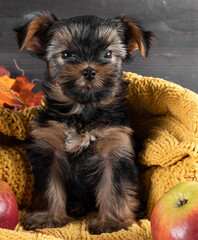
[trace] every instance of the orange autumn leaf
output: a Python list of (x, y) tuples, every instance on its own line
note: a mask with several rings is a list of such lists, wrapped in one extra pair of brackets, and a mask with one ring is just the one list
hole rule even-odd
[[(3, 94), (0, 90), (0, 107), (5, 107), (6, 104), (10, 106), (14, 106), (19, 107), (21, 106), (21, 104), (11, 93), (7, 92), (3, 92)], [(17, 95), (16, 92), (15, 95)]]
[(41, 103), (43, 96), (41, 92), (35, 93), (31, 91), (35, 85), (35, 84), (29, 82), (26, 76), (19, 76), (21, 77), (16, 77), (16, 80), (13, 86), (12, 87), (13, 90), (19, 93), (19, 98), (24, 104), (23, 108), (26, 107), (34, 106), (36, 102), (37, 105)]
[(16, 77), (14, 85), (12, 87), (13, 90), (18, 92), (19, 93), (25, 89), (29, 90), (30, 92), (32, 89), (35, 85), (35, 84), (29, 82), (26, 76), (19, 76), (21, 77)]
[(11, 106), (19, 106), (20, 104), (17, 99), (17, 97), (20, 95), (16, 92), (11, 90), (12, 85), (15, 83), (15, 79), (12, 79), (10, 78), (6, 75), (0, 77), (0, 107), (4, 107), (4, 104), (7, 104)]
[(10, 90), (13, 85), (14, 84), (16, 80), (8, 77), (7, 75), (3, 75), (5, 76), (1, 76), (0, 79), (0, 84), (4, 89), (8, 91), (9, 90)]
[(10, 78), (10, 72), (6, 70), (3, 66), (0, 66), (0, 107), (6, 107), (10, 108), (14, 110), (22, 110), (27, 107), (30, 107), (35, 106), (40, 104), (43, 98), (43, 96), (41, 92), (35, 93), (31, 91), (35, 85), (35, 84), (29, 82), (26, 76), (22, 76), (18, 77), (15, 79)]

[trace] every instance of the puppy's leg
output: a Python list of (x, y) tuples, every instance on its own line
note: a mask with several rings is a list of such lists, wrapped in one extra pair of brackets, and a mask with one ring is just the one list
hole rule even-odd
[(99, 176), (99, 180), (95, 191), (97, 208), (99, 208), (99, 212), (97, 218), (91, 220), (89, 224), (89, 231), (93, 234), (99, 234), (103, 232), (112, 232), (127, 228), (135, 221), (135, 215), (134, 213), (137, 209), (138, 203), (135, 197), (136, 196), (137, 182), (137, 171), (133, 161), (134, 157), (130, 136), (130, 133), (120, 128), (112, 128), (114, 129), (104, 130), (104, 136), (99, 137), (95, 145), (98, 154), (101, 158), (101, 163), (97, 169), (95, 177)]
[(34, 177), (35, 177), (35, 190), (37, 194), (37, 201), (33, 203), (34, 211), (27, 213), (24, 218), (24, 229), (30, 229), (58, 227), (65, 225), (68, 221), (68, 217), (66, 211), (66, 184), (68, 173), (67, 160), (64, 153), (64, 127), (60, 124), (54, 122), (50, 122), (47, 127), (40, 127), (35, 124), (33, 126), (32, 137), (33, 135), (33, 142), (30, 149), (29, 154), (29, 158), (32, 165)]

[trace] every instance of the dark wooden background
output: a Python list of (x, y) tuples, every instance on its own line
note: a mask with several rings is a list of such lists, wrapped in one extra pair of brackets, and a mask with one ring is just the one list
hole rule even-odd
[(13, 78), (21, 73), (16, 68), (13, 61), (15, 59), (20, 67), (24, 69), (26, 74), (30, 80), (37, 78), (42, 79), (45, 68), (45, 63), (29, 55), (27, 51), (19, 53), (16, 42), (11, 29), (19, 22), (23, 15), (36, 11), (43, 11), (48, 10), (54, 13), (61, 18), (67, 18), (72, 16), (92, 14), (106, 18), (117, 16), (121, 14), (127, 14), (139, 20), (146, 30), (153, 31), (155, 38), (147, 61), (141, 57), (139, 52), (135, 52), (135, 58), (133, 62), (124, 66), (124, 70), (135, 72), (142, 75), (164, 78), (164, 79), (175, 82), (198, 93), (198, 4), (198, 0), (63, 0), (0, 0), (0, 65), (4, 65), (12, 74)]

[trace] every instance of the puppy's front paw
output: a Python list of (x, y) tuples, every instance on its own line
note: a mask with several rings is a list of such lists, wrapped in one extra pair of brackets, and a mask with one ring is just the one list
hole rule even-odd
[(58, 217), (60, 218), (51, 216), (46, 212), (30, 212), (25, 215), (23, 221), (23, 225), (26, 230), (32, 230), (46, 228), (55, 228), (64, 226), (68, 221), (68, 218), (66, 217), (60, 217), (62, 216)]
[(98, 235), (102, 233), (110, 233), (118, 231), (122, 229), (126, 229), (132, 224), (128, 222), (116, 222), (111, 220), (107, 220), (103, 222), (97, 219), (98, 218), (93, 218), (95, 219), (90, 220), (89, 224), (88, 229), (91, 234), (95, 234)]

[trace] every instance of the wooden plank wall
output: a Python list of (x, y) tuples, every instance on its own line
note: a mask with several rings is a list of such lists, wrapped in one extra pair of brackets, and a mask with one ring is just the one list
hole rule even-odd
[(3, 65), (12, 72), (13, 77), (20, 74), (16, 69), (13, 60), (15, 58), (19, 66), (24, 69), (26, 74), (30, 80), (36, 78), (43, 79), (43, 73), (45, 70), (45, 63), (29, 55), (27, 51), (20, 53), (13, 35), (12, 30), (13, 26), (17, 25), (24, 14), (27, 14), (36, 11), (43, 11), (48, 10), (54, 13), (61, 18), (67, 18), (71, 16), (93, 14), (106, 18), (117, 16), (121, 14), (127, 14), (139, 20), (146, 30), (153, 31), (155, 38), (147, 61), (141, 57), (139, 52), (136, 52), (134, 61), (128, 65), (124, 64), (124, 70), (131, 71), (147, 76), (160, 77), (175, 82), (198, 93), (198, 4), (198, 0), (63, 0), (0, 0), (0, 65)]

